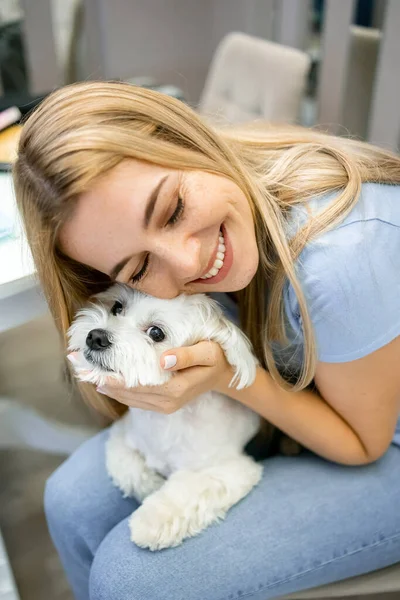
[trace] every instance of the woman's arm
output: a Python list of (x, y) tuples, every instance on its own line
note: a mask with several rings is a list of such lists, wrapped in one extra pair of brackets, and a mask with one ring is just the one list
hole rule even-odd
[(400, 337), (371, 354), (358, 360), (346, 363), (318, 363), (315, 380), (319, 394), (308, 390), (293, 392), (282, 390), (265, 370), (259, 367), (255, 383), (250, 387), (239, 391), (228, 387), (229, 380), (227, 375), (220, 390), (234, 398), (258, 413), (307, 448), (326, 458), (343, 464), (354, 465), (366, 464), (375, 461), (385, 453), (392, 439), (400, 409)]
[(311, 391), (289, 392), (281, 389), (264, 369), (258, 368), (256, 380), (251, 386), (240, 391), (228, 387), (233, 372), (220, 346), (214, 342), (202, 342), (190, 347), (183, 347), (168, 351), (161, 359), (162, 365), (166, 355), (174, 355), (176, 363), (170, 370), (177, 371), (172, 379), (164, 385), (155, 387), (150, 386), (126, 389), (110, 377), (109, 383), (99, 391), (129, 406), (170, 414), (201, 393), (214, 389), (226, 394), (239, 401), (261, 415), (304, 446), (327, 459), (349, 465), (358, 465), (370, 463), (382, 456), (387, 449), (393, 436), (400, 407), (400, 336), (392, 342), (366, 357), (347, 363), (319, 363), (315, 379), (319, 394)]

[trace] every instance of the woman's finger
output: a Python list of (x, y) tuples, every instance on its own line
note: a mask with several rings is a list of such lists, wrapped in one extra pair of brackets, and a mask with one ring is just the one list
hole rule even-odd
[(102, 394), (106, 395), (118, 401), (134, 406), (144, 405), (148, 406), (153, 405), (160, 404), (165, 397), (156, 395), (152, 394), (143, 393), (141, 389), (140, 392), (136, 392), (132, 389), (120, 387), (118, 388), (106, 385), (97, 387), (97, 391)]
[(125, 392), (130, 395), (134, 394), (139, 396), (147, 394), (157, 396), (163, 396), (166, 383), (159, 386), (140, 386), (127, 388), (124, 383), (117, 379), (112, 377), (108, 377), (103, 385), (97, 387), (97, 391), (101, 393), (105, 393), (109, 396), (108, 392), (113, 393)]
[(79, 366), (78, 356), (78, 352), (72, 352), (67, 355), (67, 358), (74, 367)]
[(210, 341), (203, 341), (191, 346), (178, 348), (165, 352), (161, 357), (161, 366), (165, 369), (172, 371), (175, 371), (195, 366), (213, 366), (216, 364), (219, 355), (222, 351), (217, 343)]
[(66, 357), (72, 366), (75, 373), (80, 375), (81, 377), (87, 375), (91, 372), (89, 370), (84, 368), (82, 365), (81, 361), (79, 361), (79, 353), (77, 352), (72, 352), (74, 353), (69, 353)]
[(139, 394), (133, 394), (123, 388), (116, 389), (105, 386), (97, 387), (98, 392), (129, 406), (133, 406), (139, 408), (147, 409), (155, 402), (148, 402), (151, 397), (138, 395)]
[(165, 414), (169, 414), (176, 411), (181, 405), (174, 400), (165, 399), (165, 397), (153, 395), (142, 395), (129, 393), (128, 391), (111, 389), (104, 388), (104, 392), (100, 392), (129, 407), (138, 408), (143, 410), (159, 412)]

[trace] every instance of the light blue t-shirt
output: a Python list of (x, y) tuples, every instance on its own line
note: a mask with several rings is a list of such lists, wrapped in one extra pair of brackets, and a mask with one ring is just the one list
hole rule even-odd
[[(319, 361), (338, 363), (352, 361), (367, 355), (388, 343), (400, 335), (400, 186), (364, 184), (359, 200), (348, 216), (335, 228), (322, 234), (302, 251), (297, 264), (297, 274), (306, 298), (309, 312), (315, 331)], [(292, 286), (287, 284), (284, 296), (286, 314), (299, 343), (302, 338), (302, 330), (298, 304)], [(317, 213), (334, 200), (335, 194), (313, 199), (309, 204), (312, 213)], [(305, 209), (301, 207), (293, 211), (292, 227), (299, 227), (308, 218)]]
[[(379, 349), (400, 335), (400, 186), (376, 184), (363, 184), (359, 200), (346, 218), (335, 228), (322, 234), (302, 251), (297, 264), (297, 274), (305, 296), (316, 339), (318, 359), (323, 362), (338, 363), (359, 359)], [(284, 298), (285, 311), (291, 330), (290, 337), (298, 348), (291, 350), (293, 364), (302, 358), (303, 333), (298, 303), (292, 286), (288, 284), (285, 289)], [(335, 193), (311, 200), (309, 204), (312, 213), (319, 212), (335, 199)], [(308, 216), (303, 206), (293, 210), (292, 231), (305, 222)], [(399, 420), (394, 441), (400, 445), (400, 424)]]
[[(325, 362), (336, 363), (352, 361), (364, 357), (390, 342), (400, 335), (400, 186), (376, 184), (364, 184), (358, 201), (350, 213), (338, 226), (324, 233), (305, 247), (297, 262), (297, 274), (305, 296), (316, 339), (318, 360)], [(284, 304), (290, 344), (287, 348), (273, 347), (279, 364), (288, 373), (296, 373), (301, 365), (303, 354), (303, 332), (298, 302), (292, 287), (288, 282), (284, 291)], [(304, 205), (292, 209), (288, 233), (290, 237), (310, 217)], [(314, 198), (308, 205), (313, 214), (323, 209), (336, 198), (334, 193)], [(399, 419), (394, 442), (400, 445), (400, 423)]]

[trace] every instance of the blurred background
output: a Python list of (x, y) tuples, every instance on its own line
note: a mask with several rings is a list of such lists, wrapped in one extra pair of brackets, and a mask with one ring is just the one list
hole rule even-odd
[(45, 479), (75, 447), (105, 424), (85, 407), (68, 381), (58, 339), (36, 281), (32, 262), (18, 221), (9, 171), (20, 130), (19, 120), (55, 87), (76, 81), (94, 79), (119, 79), (156, 89), (181, 99), (212, 120), (238, 122), (260, 119), (316, 126), (340, 135), (352, 135), (398, 152), (400, 135), (400, 0), (0, 0), (0, 600), (73, 600), (47, 531), (41, 506)]

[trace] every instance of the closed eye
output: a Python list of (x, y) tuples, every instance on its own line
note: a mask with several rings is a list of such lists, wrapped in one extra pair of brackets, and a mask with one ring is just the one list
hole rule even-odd
[[(179, 221), (183, 214), (184, 210), (184, 203), (181, 197), (179, 197), (176, 207), (173, 213), (166, 223), (166, 226), (170, 226), (175, 224)], [(146, 255), (145, 260), (141, 269), (138, 273), (131, 278), (131, 283), (137, 283), (145, 276), (148, 269), (149, 263), (149, 255)]]
[(137, 274), (130, 278), (132, 283), (136, 283), (140, 281), (143, 278), (147, 271), (149, 262), (149, 255), (146, 255), (143, 265), (141, 269)]
[(184, 205), (183, 201), (181, 197), (179, 197), (178, 200), (177, 205), (174, 212), (171, 216), (167, 222), (166, 226), (175, 224), (181, 217), (183, 213), (184, 209)]

